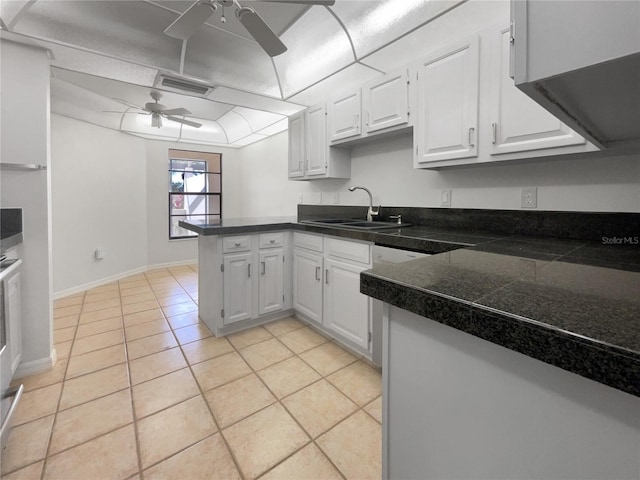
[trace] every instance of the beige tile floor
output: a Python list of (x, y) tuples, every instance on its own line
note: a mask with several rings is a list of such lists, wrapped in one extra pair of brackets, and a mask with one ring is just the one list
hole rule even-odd
[(7, 447), (2, 456), (1, 475), (4, 480), (167, 479), (379, 479), (381, 475), (381, 375), (363, 361), (295, 319), (288, 318), (218, 339), (197, 318), (197, 275), (195, 267), (185, 266), (146, 272), (54, 302), (54, 337), (59, 360), (52, 371), (22, 379), (25, 389)]

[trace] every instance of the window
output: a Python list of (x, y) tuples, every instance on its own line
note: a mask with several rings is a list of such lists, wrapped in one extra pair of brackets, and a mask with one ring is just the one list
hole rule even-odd
[(222, 184), (221, 159), (222, 155), (217, 153), (199, 152), (173, 149), (169, 149), (169, 239), (192, 237), (198, 235), (179, 226), (179, 221), (184, 220), (195, 223), (205, 224), (216, 223), (221, 219), (222, 197), (221, 182)]

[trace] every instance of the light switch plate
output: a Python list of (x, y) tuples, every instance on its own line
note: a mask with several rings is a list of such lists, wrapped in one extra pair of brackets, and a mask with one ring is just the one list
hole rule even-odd
[(525, 187), (527, 188), (522, 188), (521, 193), (521, 208), (537, 208), (537, 187)]
[(441, 206), (444, 207), (450, 207), (451, 205), (451, 192), (450, 188), (445, 190), (441, 190)]

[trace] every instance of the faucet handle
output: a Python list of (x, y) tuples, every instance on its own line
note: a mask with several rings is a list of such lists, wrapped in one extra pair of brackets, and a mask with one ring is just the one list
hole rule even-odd
[(390, 215), (389, 218), (392, 219), (397, 220), (397, 223), (400, 224), (402, 223), (402, 215)]

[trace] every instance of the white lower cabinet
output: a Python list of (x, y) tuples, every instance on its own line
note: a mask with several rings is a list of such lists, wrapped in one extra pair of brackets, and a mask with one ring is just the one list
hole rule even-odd
[(253, 315), (253, 302), (252, 260), (252, 254), (250, 253), (225, 255), (224, 258), (223, 286), (224, 294), (224, 324), (226, 325), (243, 320), (251, 319)]
[(259, 295), (259, 315), (263, 315), (284, 309), (284, 253), (283, 249), (260, 250)]
[(293, 273), (293, 309), (300, 312), (307, 318), (322, 325), (323, 289), (322, 279), (323, 273), (323, 258), (321, 255), (303, 250), (299, 248), (294, 248)]
[(314, 322), (320, 329), (370, 358), (371, 306), (370, 298), (360, 293), (360, 272), (371, 267), (371, 249), (368, 243), (344, 240), (329, 236), (312, 235), (295, 232), (294, 243), (293, 308), (303, 318)]
[(324, 326), (365, 350), (369, 349), (370, 315), (370, 299), (360, 292), (360, 272), (368, 268), (349, 264), (331, 259), (325, 259), (324, 322)]

